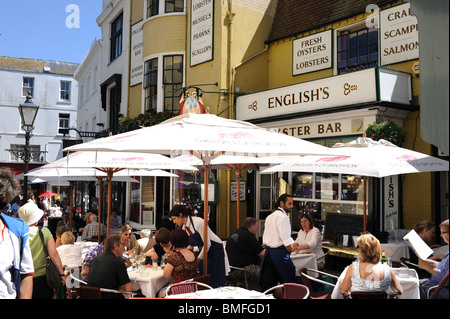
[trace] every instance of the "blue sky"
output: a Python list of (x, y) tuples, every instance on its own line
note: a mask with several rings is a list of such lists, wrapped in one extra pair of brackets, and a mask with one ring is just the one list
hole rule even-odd
[(53, 60), (67, 62), (81, 63), (94, 39), (101, 39), (101, 30), (95, 21), (102, 11), (102, 0), (0, 0), (0, 56)]

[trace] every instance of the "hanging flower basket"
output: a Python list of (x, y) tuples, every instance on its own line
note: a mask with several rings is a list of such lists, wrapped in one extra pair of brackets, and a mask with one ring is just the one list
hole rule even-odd
[(155, 114), (148, 113), (140, 114), (136, 118), (130, 119), (126, 119), (121, 122), (118, 129), (119, 133), (121, 133), (138, 129), (141, 127), (146, 127), (158, 124), (179, 114), (172, 111), (167, 111), (163, 112), (159, 112)]
[(397, 124), (390, 120), (384, 121), (378, 121), (367, 128), (365, 132), (366, 136), (376, 141), (383, 139), (388, 141), (398, 146), (401, 146), (405, 140), (405, 133), (402, 128), (400, 128)]

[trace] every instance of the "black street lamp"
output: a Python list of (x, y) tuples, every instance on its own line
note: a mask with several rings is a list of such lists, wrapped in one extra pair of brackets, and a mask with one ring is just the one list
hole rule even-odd
[(31, 94), (29, 92), (24, 103), (19, 105), (19, 110), (21, 118), (22, 128), (25, 132), (25, 146), (23, 150), (13, 150), (9, 149), (7, 150), (16, 156), (16, 157), (24, 160), (24, 173), (23, 196), (23, 201), (25, 204), (27, 200), (28, 182), (28, 165), (31, 160), (40, 156), (41, 153), (45, 153), (47, 151), (30, 151), (29, 140), (30, 142), (30, 134), (34, 128), (33, 126), (39, 107), (33, 103)]

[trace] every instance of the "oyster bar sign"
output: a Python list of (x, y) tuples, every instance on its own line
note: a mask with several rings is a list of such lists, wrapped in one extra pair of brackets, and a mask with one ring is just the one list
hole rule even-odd
[(237, 119), (244, 120), (258, 119), (291, 114), (315, 111), (316, 110), (333, 108), (345, 105), (350, 105), (371, 102), (376, 102), (377, 98), (376, 85), (376, 68), (365, 70), (299, 84), (242, 96), (237, 99)]

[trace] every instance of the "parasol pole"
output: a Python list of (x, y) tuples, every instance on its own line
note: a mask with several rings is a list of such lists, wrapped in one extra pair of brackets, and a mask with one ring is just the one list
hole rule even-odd
[(236, 176), (237, 190), (237, 200), (236, 198), (237, 210), (236, 212), (237, 216), (237, 230), (240, 226), (240, 177), (241, 171), (254, 164), (245, 164), (241, 165), (237, 164), (232, 165), (230, 164), (225, 164), (226, 166), (235, 171)]
[(367, 186), (367, 182), (366, 177), (363, 177), (363, 190), (364, 188), (363, 197), (363, 233), (366, 233), (366, 208), (367, 210), (366, 203), (366, 198)]
[(73, 211), (73, 194), (74, 190), (73, 183), (75, 182), (71, 181), (70, 182), (70, 197), (69, 201), (70, 209), (70, 217), (69, 226), (71, 231), (72, 231), (72, 227)]
[(205, 170), (204, 177), (204, 189), (205, 187), (204, 194), (204, 227), (203, 252), (203, 275), (207, 275), (207, 267), (208, 237), (208, 201), (209, 197), (208, 193), (209, 183), (209, 165), (205, 164), (204, 167), (204, 172)]
[(98, 240), (100, 244), (101, 232), (101, 215), (102, 203), (101, 205), (102, 199), (102, 186), (103, 176), (96, 176), (97, 179), (99, 184), (98, 185), (98, 192), (99, 196), (98, 207), (98, 222), (99, 220), (98, 229)]

